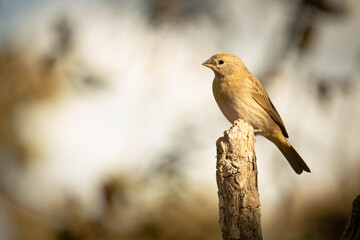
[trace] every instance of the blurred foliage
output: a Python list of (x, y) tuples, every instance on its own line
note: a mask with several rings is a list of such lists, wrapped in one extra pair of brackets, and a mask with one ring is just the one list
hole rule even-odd
[(295, 14), (293, 18), (293, 24), (290, 25), (289, 31), (289, 47), (293, 47), (294, 45), (299, 49), (300, 53), (306, 50), (310, 49), (313, 42), (316, 38), (316, 23), (319, 14), (328, 14), (335, 17), (345, 15), (345, 1), (340, 1), (316, 0), (301, 0), (296, 8)]
[[(349, 179), (358, 177), (355, 170), (338, 182), (338, 186), (331, 190), (303, 197), (302, 199), (297, 199), (296, 190), (292, 193), (290, 193), (284, 198), (284, 202), (278, 207), (279, 215), (274, 216), (273, 220), (267, 228), (272, 229), (269, 239), (313, 240), (334, 240), (341, 239), (342, 234), (349, 218), (352, 206), (352, 202), (359, 193), (360, 185), (360, 181), (354, 185)], [(294, 202), (300, 202), (301, 206), (294, 206)]]
[(154, 204), (149, 208), (144, 206), (137, 206), (132, 202), (124, 200), (132, 198), (127, 194), (135, 189), (142, 189), (151, 186), (144, 186), (145, 182), (141, 181), (136, 183), (127, 181), (128, 178), (118, 178), (105, 181), (103, 186), (99, 193), (104, 196), (103, 207), (103, 211), (95, 217), (85, 216), (80, 210), (81, 208), (74, 199), (70, 199), (61, 209), (55, 210), (53, 215), (48, 216), (27, 208), (14, 200), (8, 198), (5, 202), (8, 212), (17, 231), (20, 239), (28, 240), (32, 239), (85, 240), (102, 239), (107, 240), (120, 239), (127, 240), (138, 239), (136, 240), (169, 239), (220, 239), (220, 233), (217, 218), (216, 203), (210, 202), (206, 196), (197, 195), (193, 193), (187, 193), (183, 195), (178, 193), (172, 193), (162, 197)]
[(12, 49), (5, 49), (0, 52), (0, 139), (2, 151), (17, 155), (16, 159), (21, 160), (26, 160), (27, 151), (26, 146), (23, 146), (17, 136), (16, 127), (14, 124), (14, 115), (17, 109), (36, 100), (48, 98), (56, 92), (56, 88), (59, 78), (55, 72), (52, 64), (49, 64), (41, 59), (37, 59), (35, 58), (25, 51)]
[(164, 23), (179, 24), (186, 22), (190, 22), (201, 16), (205, 15), (212, 19), (214, 23), (223, 22), (221, 17), (216, 6), (216, 1), (202, 0), (193, 1), (191, 0), (185, 0), (181, 1), (173, 0), (150, 0), (146, 1), (147, 11), (151, 24), (157, 26)]
[[(15, 155), (15, 159), (23, 162), (27, 161), (30, 149), (21, 142), (16, 131), (14, 116), (17, 110), (36, 101), (47, 100), (55, 95), (58, 90), (61, 83), (64, 79), (64, 71), (63, 66), (67, 56), (70, 54), (73, 44), (73, 40), (72, 29), (66, 17), (60, 16), (52, 27), (51, 25), (52, 33), (56, 39), (52, 47), (45, 56), (35, 53), (31, 47), (11, 45), (11, 40), (0, 48), (0, 142), (1, 150), (4, 151), (3, 155)], [(60, 72), (59, 68), (62, 68)]]
[[(208, 197), (199, 195), (193, 192), (172, 192), (161, 197), (152, 206), (137, 205), (134, 192), (154, 187), (145, 180), (134, 182), (128, 176), (124, 176), (106, 180), (99, 192), (104, 198), (102, 210), (97, 216), (90, 217), (83, 214), (76, 200), (71, 199), (62, 207), (49, 216), (27, 209), (14, 201), (6, 200), (10, 215), (19, 235), (19, 239), (93, 240), (113, 240), (117, 239), (128, 240), (149, 240), (216, 239), (221, 238), (218, 222), (218, 210), (215, 202), (209, 202)], [(285, 203), (279, 207), (279, 215), (275, 216), (268, 227), (273, 230), (267, 239), (290, 240), (314, 239), (321, 240), (339, 240), (351, 210), (351, 203), (355, 196), (353, 187), (342, 189), (342, 194), (338, 194), (339, 190), (322, 194), (322, 196), (312, 196), (312, 200), (302, 202), (302, 207), (296, 210), (290, 205)]]

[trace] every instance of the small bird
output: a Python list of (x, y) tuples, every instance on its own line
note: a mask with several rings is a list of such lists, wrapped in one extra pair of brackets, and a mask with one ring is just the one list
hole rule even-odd
[(244, 64), (239, 58), (232, 54), (226, 53), (219, 53), (214, 55), (202, 64), (212, 69), (215, 74), (212, 87), (214, 96), (217, 103), (222, 112), (231, 123), (238, 119), (243, 119), (254, 128), (255, 135), (261, 135), (265, 137), (276, 145), (288, 161), (291, 166), (296, 173), (300, 174), (304, 171), (311, 172), (309, 168), (301, 157), (292, 146), (287, 139), (288, 135), (287, 131), (281, 118), (268, 96), (264, 88), (256, 77), (248, 71)]

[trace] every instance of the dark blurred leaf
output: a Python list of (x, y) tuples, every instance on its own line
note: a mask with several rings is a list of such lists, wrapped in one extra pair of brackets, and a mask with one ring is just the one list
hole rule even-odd
[(181, 1), (173, 0), (150, 0), (146, 1), (147, 7), (147, 12), (149, 16), (150, 20), (153, 25), (157, 25), (165, 23), (171, 23), (175, 24), (180, 23), (191, 21), (203, 15), (206, 15), (215, 22), (221, 22), (220, 14), (217, 13), (217, 2), (212, 0), (196, 0), (198, 1), (186, 0)]

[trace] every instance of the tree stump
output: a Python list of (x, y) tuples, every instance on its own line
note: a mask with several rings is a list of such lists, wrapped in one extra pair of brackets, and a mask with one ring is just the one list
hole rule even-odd
[(353, 208), (351, 213), (350, 218), (347, 225), (344, 230), (342, 240), (360, 240), (360, 194), (353, 202)]
[(224, 132), (224, 137), (219, 138), (216, 143), (217, 149), (217, 169), (216, 174), (218, 190), (220, 223), (222, 234), (224, 240), (257, 240), (262, 239), (261, 218), (261, 213), (258, 189), (257, 168), (255, 150), (255, 142), (254, 131), (251, 125), (242, 120), (237, 120), (231, 128)]

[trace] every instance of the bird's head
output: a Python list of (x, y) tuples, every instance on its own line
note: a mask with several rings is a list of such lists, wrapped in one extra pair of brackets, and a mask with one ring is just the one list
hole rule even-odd
[(217, 76), (221, 77), (225, 77), (233, 74), (239, 72), (237, 71), (247, 70), (245, 66), (241, 60), (239, 58), (232, 54), (226, 53), (217, 53), (210, 58), (201, 65), (203, 65), (212, 69)]

